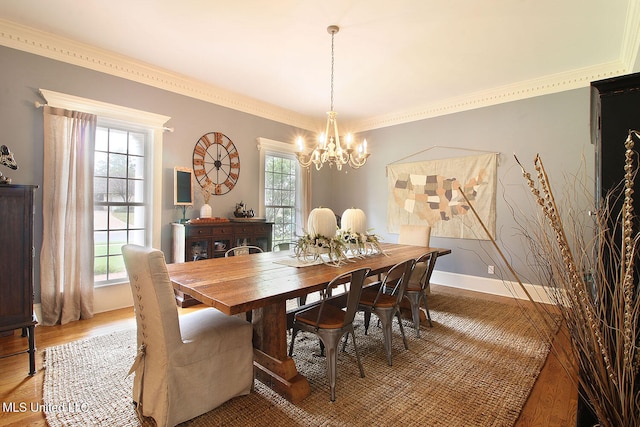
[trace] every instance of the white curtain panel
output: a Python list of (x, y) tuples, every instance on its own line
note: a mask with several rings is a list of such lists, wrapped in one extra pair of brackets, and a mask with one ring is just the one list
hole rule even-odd
[(44, 156), (43, 179), (43, 240), (40, 258), (42, 325), (64, 324), (75, 320), (93, 317), (94, 260), (93, 237), (93, 166), (97, 115), (44, 106)]

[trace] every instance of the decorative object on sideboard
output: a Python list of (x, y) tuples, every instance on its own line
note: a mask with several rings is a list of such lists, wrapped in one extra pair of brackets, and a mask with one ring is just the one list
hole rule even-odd
[[(0, 147), (0, 164), (4, 165), (8, 167), (13, 170), (17, 170), (18, 168), (17, 164), (13, 156), (9, 149), (5, 144)], [(0, 171), (0, 184), (11, 184), (11, 178), (4, 176)]]
[(327, 162), (331, 168), (335, 163), (337, 169), (341, 170), (343, 165), (348, 165), (355, 169), (359, 168), (365, 164), (370, 154), (367, 151), (367, 144), (366, 139), (354, 149), (353, 144), (353, 138), (351, 134), (345, 135), (345, 141), (346, 145), (343, 147), (340, 140), (336, 118), (337, 114), (334, 110), (333, 102), (334, 82), (334, 36), (339, 30), (339, 26), (332, 25), (327, 28), (328, 33), (331, 34), (331, 101), (330, 110), (327, 114), (327, 120), (325, 132), (319, 135), (317, 146), (310, 152), (306, 154), (304, 141), (301, 136), (297, 138), (298, 151), (296, 155), (299, 162), (303, 167), (308, 167), (313, 163), (318, 171)]
[(200, 218), (212, 218), (212, 207), (208, 204), (211, 197), (212, 193), (214, 189), (214, 185), (212, 181), (207, 178), (204, 184), (201, 188), (202, 196), (203, 194), (204, 203), (200, 210)]
[(245, 204), (241, 201), (240, 203), (236, 203), (236, 206), (234, 212), (234, 216), (237, 218), (252, 218), (254, 217), (254, 213), (253, 209), (251, 209), (247, 210)]

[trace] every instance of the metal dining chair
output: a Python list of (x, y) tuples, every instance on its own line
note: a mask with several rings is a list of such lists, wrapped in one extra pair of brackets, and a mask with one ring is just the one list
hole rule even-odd
[(407, 285), (405, 296), (410, 303), (412, 314), (412, 318), (416, 332), (416, 336), (420, 338), (420, 303), (424, 301), (424, 306), (429, 324), (432, 327), (433, 326), (428, 305), (428, 295), (431, 276), (433, 272), (438, 255), (438, 250), (426, 253), (417, 259), (415, 268)]
[(409, 350), (402, 322), (400, 308), (400, 304), (403, 298), (407, 285), (416, 263), (415, 259), (410, 259), (395, 265), (388, 270), (383, 279), (363, 289), (359, 305), (359, 309), (365, 312), (364, 320), (365, 326), (365, 334), (367, 334), (372, 313), (375, 313), (379, 319), (382, 326), (384, 338), (384, 345), (387, 355), (388, 366), (392, 366), (392, 326), (393, 316), (397, 317), (405, 349)]
[(244, 255), (258, 253), (262, 253), (263, 249), (257, 246), (245, 245), (237, 246), (230, 249), (225, 252), (225, 257)]
[[(336, 277), (325, 287), (320, 304), (295, 314), (289, 353), (289, 357), (293, 355), (294, 342), (298, 331), (302, 330), (318, 335), (325, 350), (327, 369), (327, 376), (329, 380), (331, 397), (331, 401), (335, 401), (335, 393), (337, 372), (337, 350), (340, 340), (347, 334), (352, 334), (354, 349), (362, 379), (365, 375), (356, 344), (353, 322), (361, 296), (364, 280), (370, 272), (369, 267), (344, 273)], [(334, 304), (331, 298), (332, 289), (339, 283), (351, 282), (347, 297), (346, 310)], [(344, 352), (347, 344), (345, 339), (343, 347)]]

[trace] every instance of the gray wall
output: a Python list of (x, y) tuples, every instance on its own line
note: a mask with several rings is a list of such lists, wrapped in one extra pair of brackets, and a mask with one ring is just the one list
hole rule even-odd
[[(514, 152), (528, 163), (537, 152), (541, 153), (552, 176), (559, 178), (566, 172), (577, 171), (584, 157), (588, 175), (593, 176), (593, 154), (589, 134), (589, 90), (585, 88), (371, 131), (357, 137), (367, 137), (372, 156), (362, 169), (337, 171), (326, 169), (313, 173), (313, 206), (329, 206), (339, 215), (344, 209), (354, 206), (365, 210), (371, 227), (387, 241), (395, 243), (397, 236), (386, 233), (386, 188), (385, 165), (422, 149), (435, 145), (462, 147), (500, 152), (497, 217), (500, 241), (520, 250), (509, 205), (505, 198), (512, 198), (517, 205), (524, 199), (523, 182), (511, 156)], [(192, 149), (200, 135), (219, 130), (232, 139), (240, 153), (242, 168), (237, 187), (229, 194), (212, 198), (213, 216), (230, 216), (236, 202), (243, 201), (251, 208), (258, 208), (258, 155), (255, 138), (260, 137), (289, 142), (298, 131), (289, 126), (119, 78), (0, 46), (0, 126), (3, 130), (1, 143), (10, 146), (20, 167), (19, 171), (0, 170), (18, 184), (42, 184), (43, 143), (42, 110), (35, 108), (33, 102), (40, 99), (37, 89), (42, 88), (170, 116), (168, 126), (175, 127), (175, 133), (165, 133), (163, 159), (162, 250), (169, 256), (171, 245), (170, 223), (182, 215), (172, 204), (172, 172), (174, 166), (191, 166)], [(487, 246), (485, 242), (467, 240), (434, 238), (433, 245), (453, 248), (453, 254), (439, 260), (438, 270), (478, 276), (486, 276)], [(39, 256), (42, 230), (42, 196), (38, 193), (36, 211), (36, 256)], [(39, 267), (36, 261), (36, 301), (39, 301)], [(441, 153), (428, 153), (410, 160), (422, 160)], [(199, 211), (188, 210), (187, 217), (198, 217)], [(202, 204), (201, 195), (196, 193), (196, 207)]]
[[(592, 208), (594, 152), (590, 136), (590, 89), (586, 88), (551, 95), (543, 96), (376, 130), (358, 136), (360, 141), (365, 136), (373, 153), (366, 165), (360, 169), (332, 175), (332, 189), (328, 199), (314, 201), (333, 208), (337, 214), (352, 206), (364, 209), (370, 226), (388, 242), (397, 242), (397, 235), (387, 233), (386, 222), (387, 188), (386, 165), (435, 145), (499, 152), (496, 235), (502, 248), (509, 252), (518, 271), (526, 277), (530, 276), (526, 264), (517, 258), (526, 256), (511, 209), (535, 212), (530, 203), (530, 195), (512, 154), (515, 154), (530, 172), (534, 173), (532, 163), (536, 153), (540, 153), (558, 195), (575, 190), (582, 199), (580, 215), (584, 216)], [(487, 264), (499, 266), (496, 253), (487, 241), (441, 238), (432, 238), (432, 246), (452, 248), (453, 253), (438, 260), (437, 270), (475, 276), (496, 277), (487, 275)], [(414, 161), (471, 155), (475, 153), (456, 150), (433, 149), (404, 161)], [(578, 183), (571, 177), (579, 172)], [(585, 188), (573, 188), (577, 185)]]
[[(0, 127), (3, 131), (0, 143), (9, 146), (19, 166), (16, 172), (2, 166), (0, 171), (13, 179), (13, 183), (42, 185), (43, 149), (43, 110), (35, 108), (34, 101), (44, 101), (38, 94), (38, 88), (46, 89), (173, 117), (167, 125), (176, 129), (174, 133), (164, 133), (163, 168), (162, 234), (161, 249), (170, 260), (171, 240), (171, 222), (181, 218), (181, 211), (173, 207), (173, 166), (191, 167), (193, 147), (199, 138), (207, 132), (220, 131), (233, 140), (240, 154), (241, 170), (237, 186), (225, 195), (212, 197), (211, 203), (214, 216), (230, 216), (237, 202), (244, 201), (249, 208), (258, 209), (258, 165), (257, 136), (287, 142), (297, 133), (295, 128), (286, 125), (119, 78), (0, 46)], [(42, 239), (42, 193), (37, 191), (35, 238), (36, 260), (38, 260)], [(187, 210), (187, 218), (199, 217), (199, 208), (203, 203), (201, 194), (196, 191), (196, 209)], [(39, 264), (35, 262), (35, 279), (36, 301), (39, 301)]]

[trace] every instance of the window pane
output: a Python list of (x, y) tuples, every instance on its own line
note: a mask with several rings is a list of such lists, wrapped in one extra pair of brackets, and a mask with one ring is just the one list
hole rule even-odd
[(144, 182), (140, 180), (135, 181), (130, 179), (128, 182), (129, 189), (128, 187), (128, 202), (135, 203), (144, 203)]
[(107, 200), (107, 178), (94, 177), (94, 202), (103, 202)]
[(109, 241), (108, 250), (110, 255), (117, 254), (121, 254), (121, 247), (127, 243), (127, 233), (126, 229), (121, 231), (109, 231), (108, 236), (109, 234)]
[(124, 179), (108, 179), (108, 193), (107, 202), (113, 202), (118, 203), (127, 202), (127, 190), (126, 186), (127, 181)]
[(114, 177), (118, 177), (127, 178), (127, 156), (120, 154), (115, 154), (111, 153), (113, 154), (109, 154), (109, 176)]
[(134, 230), (129, 232), (129, 243), (144, 246), (146, 242), (145, 236), (146, 236), (145, 230)]
[(99, 127), (96, 131), (96, 135), (95, 148), (96, 151), (108, 151), (108, 129)]
[(126, 230), (127, 226), (127, 208), (119, 206), (117, 207), (110, 207), (109, 210), (108, 226), (110, 230)]
[(144, 176), (144, 158), (137, 156), (129, 156), (128, 173), (128, 178), (142, 179)]
[(108, 168), (108, 154), (104, 152), (96, 152), (94, 155), (94, 176), (107, 176)]
[(145, 138), (144, 134), (138, 133), (130, 133), (129, 138), (129, 154), (131, 155), (144, 156), (144, 144)]
[(145, 220), (145, 214), (146, 210), (145, 206), (130, 206), (129, 209), (129, 216), (128, 229), (144, 229), (146, 221)]
[(110, 129), (109, 134), (109, 151), (113, 153), (127, 153), (128, 143), (127, 145), (128, 134), (126, 131)]
[(120, 278), (126, 278), (126, 269), (122, 255), (121, 255), (121, 248), (119, 248), (118, 251), (120, 254), (114, 255), (108, 257), (108, 276), (110, 280)]

